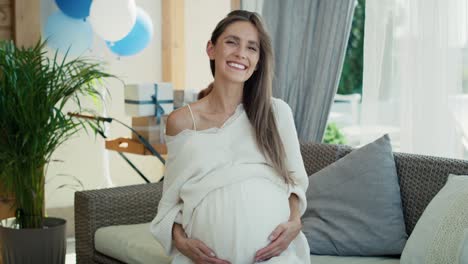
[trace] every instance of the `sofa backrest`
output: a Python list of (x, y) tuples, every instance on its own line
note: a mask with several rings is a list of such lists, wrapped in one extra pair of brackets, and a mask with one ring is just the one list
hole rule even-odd
[[(395, 161), (400, 184), (400, 188), (405, 220), (406, 228), (408, 235), (412, 232), (416, 223), (426, 207), (433, 198), (445, 184), (449, 174), (464, 175), (468, 175), (468, 161), (421, 155), (402, 153), (394, 153)], [(301, 143), (301, 151), (305, 167), (308, 175), (311, 175), (341, 158), (353, 150), (349, 146), (307, 143)]]

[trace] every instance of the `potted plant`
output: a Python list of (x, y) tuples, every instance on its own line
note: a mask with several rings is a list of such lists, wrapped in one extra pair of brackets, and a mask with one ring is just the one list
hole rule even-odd
[[(45, 42), (38, 42), (36, 46), (31, 48), (16, 47), (12, 41), (2, 41), (0, 45), (0, 181), (2, 191), (12, 197), (16, 212), (14, 228), (0, 227), (0, 242), (3, 246), (2, 253), (4, 260), (13, 263), (29, 263), (29, 259), (34, 258), (35, 263), (64, 263), (61, 259), (65, 257), (64, 249), (61, 256), (55, 256), (44, 262), (36, 258), (47, 256), (47, 246), (56, 252), (65, 244), (65, 220), (44, 217), (44, 193), (45, 169), (54, 151), (64, 142), (86, 125), (84, 121), (77, 120), (63, 112), (65, 106), (75, 102), (77, 112), (84, 111), (80, 100), (89, 97), (98, 102), (102, 102), (102, 95), (97, 85), (103, 78), (115, 77), (102, 71), (99, 63), (87, 58), (68, 59), (66, 55), (61, 60), (56, 52), (52, 58), (46, 55)], [(61, 241), (48, 244), (44, 232), (57, 236)], [(20, 239), (21, 246), (14, 245), (15, 239)], [(38, 236), (39, 241), (33, 242), (34, 236)], [(30, 254), (40, 253), (32, 258)], [(16, 256), (16, 254), (26, 254), (26, 256)], [(26, 244), (29, 246), (37, 248), (27, 248)]]

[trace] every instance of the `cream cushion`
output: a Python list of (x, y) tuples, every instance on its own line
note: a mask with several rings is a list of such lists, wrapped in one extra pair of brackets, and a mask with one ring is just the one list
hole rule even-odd
[[(165, 255), (162, 247), (153, 237), (149, 231), (149, 227), (150, 223), (144, 223), (144, 224), (113, 226), (99, 228), (95, 235), (95, 246), (96, 250), (103, 254), (129, 264), (141, 264), (145, 263), (158, 264), (170, 264), (171, 258)], [(349, 257), (327, 256), (311, 255), (311, 263), (318, 264), (399, 264), (399, 259), (380, 257)]]
[(141, 264), (145, 263), (162, 264), (170, 264), (171, 258), (165, 255), (163, 248), (155, 239), (150, 232), (150, 223), (144, 223), (142, 224), (130, 225), (112, 226), (100, 228), (95, 232), (95, 249), (103, 254), (129, 264)]
[(402, 254), (401, 259), (401, 264), (417, 264), (422, 263), (426, 264), (457, 263), (457, 259), (461, 254), (458, 253), (460, 246), (463, 242), (463, 233), (464, 229), (468, 228), (468, 176), (463, 176), (449, 175), (447, 183), (432, 200), (424, 211), (411, 234)]
[(464, 231), (464, 238), (461, 244), (460, 245), (458, 252), (458, 259), (456, 263), (459, 264), (468, 264), (468, 229), (467, 227)]
[(311, 255), (311, 263), (314, 264), (400, 264), (399, 258), (379, 257), (371, 257), (349, 256), (327, 256), (315, 255)]

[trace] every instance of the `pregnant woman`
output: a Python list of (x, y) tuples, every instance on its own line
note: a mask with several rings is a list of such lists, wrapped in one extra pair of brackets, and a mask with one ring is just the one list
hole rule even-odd
[(306, 207), (305, 193), (308, 181), (300, 152), (292, 111), (288, 104), (272, 96), (273, 58), (271, 41), (257, 13), (237, 10), (232, 12), (218, 23), (207, 46), (207, 50), (214, 81), (208, 88), (201, 92), (198, 101), (172, 112), (168, 117), (165, 136), (168, 149), (165, 178), (162, 197), (158, 207), (158, 212), (151, 225), (151, 232), (173, 259), (174, 264), (204, 263), (235, 264), (249, 264), (258, 262), (291, 264), (310, 263), (309, 248), (304, 234), (300, 231), (302, 226), (300, 218)]

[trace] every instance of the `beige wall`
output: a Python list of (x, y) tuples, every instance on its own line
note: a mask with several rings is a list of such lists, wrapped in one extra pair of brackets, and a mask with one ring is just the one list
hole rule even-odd
[[(83, 132), (57, 150), (53, 157), (64, 161), (51, 163), (47, 172), (46, 197), (46, 204), (47, 208), (65, 207), (73, 205), (73, 199), (74, 191), (69, 188), (56, 188), (65, 183), (73, 183), (71, 176), (78, 178), (84, 185), (86, 190), (114, 186), (144, 183), (139, 177), (116, 152), (104, 150), (104, 142), (99, 136), (89, 135)], [(230, 0), (185, 0), (186, 57), (186, 78), (187, 88), (200, 89), (206, 86), (212, 79), (205, 50), (206, 43), (217, 22), (230, 11)], [(88, 55), (94, 56), (103, 60), (106, 64), (106, 69), (120, 77), (123, 81), (131, 83), (161, 81), (162, 76), (161, 53), (161, 0), (136, 0), (137, 5), (147, 11), (153, 20), (154, 28), (154, 37), (149, 47), (136, 56), (119, 59), (108, 50), (102, 40), (95, 36), (92, 50)], [(103, 114), (116, 118), (128, 124), (132, 123), (131, 118), (125, 115), (123, 102), (124, 98), (123, 84), (113, 79), (107, 85), (112, 98)], [(156, 157), (133, 155), (127, 155), (143, 173), (153, 181), (157, 180), (162, 175), (163, 167)], [(53, 0), (41, 0), (41, 9), (42, 23), (44, 24), (47, 17), (57, 9)], [(124, 137), (130, 137), (129, 130), (117, 124), (112, 124), (108, 130), (109, 138)], [(62, 177), (58, 174), (71, 175)]]
[(185, 13), (186, 58), (186, 89), (200, 90), (206, 87), (213, 80), (209, 66), (209, 61), (206, 52), (206, 45), (217, 23), (230, 12), (231, 6), (231, 0), (185, 0)]

